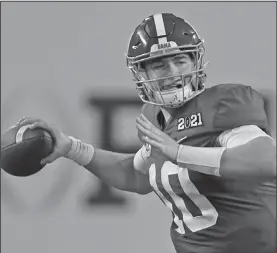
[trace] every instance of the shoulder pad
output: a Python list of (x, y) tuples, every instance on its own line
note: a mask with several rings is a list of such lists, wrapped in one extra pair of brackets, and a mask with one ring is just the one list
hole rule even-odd
[(219, 85), (214, 87), (215, 92), (214, 96), (218, 96), (216, 100), (217, 102), (216, 107), (216, 111), (213, 124), (215, 129), (220, 129), (222, 130), (231, 129), (245, 125), (256, 125), (267, 132), (267, 118), (266, 113), (264, 107), (264, 101), (261, 95), (256, 91), (249, 86), (238, 84), (227, 84), (223, 85)]

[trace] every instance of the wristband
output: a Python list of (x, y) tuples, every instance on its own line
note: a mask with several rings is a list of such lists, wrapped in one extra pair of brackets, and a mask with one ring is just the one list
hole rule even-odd
[(65, 157), (72, 160), (78, 164), (82, 166), (86, 166), (92, 159), (94, 155), (95, 150), (93, 146), (89, 144), (84, 143), (80, 140), (76, 139), (73, 137), (69, 136), (69, 138), (71, 141), (71, 146), (66, 156)]
[(148, 145), (144, 145), (135, 155), (133, 162), (134, 169), (141, 172), (142, 173), (146, 174), (148, 172), (149, 168), (150, 167), (146, 165), (148, 164), (149, 165), (147, 162), (147, 158), (151, 155), (151, 147), (148, 143)]
[(220, 165), (221, 157), (226, 148), (227, 147), (194, 147), (183, 145), (179, 145), (179, 147), (177, 157), (177, 163), (180, 164), (185, 164), (185, 166), (189, 169), (200, 172), (206, 174), (217, 176), (220, 176)]

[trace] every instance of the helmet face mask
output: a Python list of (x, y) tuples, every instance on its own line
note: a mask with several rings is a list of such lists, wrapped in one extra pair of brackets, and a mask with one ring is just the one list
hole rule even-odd
[[(139, 96), (143, 102), (166, 107), (175, 108), (179, 107), (192, 98), (201, 93), (204, 89), (204, 83), (206, 76), (203, 70), (205, 65), (203, 59), (205, 50), (203, 41), (199, 39), (198, 35), (190, 25), (182, 19), (174, 16), (173, 14), (156, 14), (145, 19), (137, 28), (131, 37), (129, 44), (129, 49), (126, 57), (127, 65), (133, 76), (137, 87), (137, 91)], [(184, 55), (189, 55), (193, 63), (193, 68), (189, 71), (182, 71), (165, 76), (160, 76), (150, 79), (146, 72), (145, 67), (149, 62), (177, 56)], [(160, 84), (164, 82), (168, 84), (171, 82), (170, 88), (165, 88)], [(162, 37), (156, 36), (159, 32), (162, 29), (165, 35)]]

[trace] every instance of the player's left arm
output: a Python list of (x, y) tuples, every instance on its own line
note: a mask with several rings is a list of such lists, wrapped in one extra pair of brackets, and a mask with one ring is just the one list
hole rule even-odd
[[(269, 132), (268, 122), (269, 116), (265, 109), (265, 101), (260, 93), (256, 91), (249, 86), (239, 85), (229, 85), (224, 88), (216, 106), (217, 110), (213, 122), (215, 129), (230, 129), (224, 131), (217, 139), (218, 147), (213, 148), (199, 149), (199, 152), (189, 148), (183, 148), (183, 152), (179, 152), (177, 162), (188, 162), (187, 158), (195, 152), (199, 155), (195, 159), (200, 161), (196, 163), (195, 169), (202, 163), (203, 167), (198, 169), (205, 171), (206, 164), (206, 172), (213, 173), (218, 176), (224, 177), (239, 178), (254, 180), (271, 180), (276, 178), (276, 145), (274, 140), (265, 132)], [(187, 165), (192, 168), (195, 165)]]
[(276, 144), (274, 140), (257, 126), (253, 125), (247, 125), (223, 132), (216, 140), (220, 147), (203, 148), (180, 145), (176, 159), (178, 164), (192, 170), (224, 178), (233, 178), (255, 180), (272, 180), (276, 178)]
[(250, 125), (248, 126), (243, 126), (230, 131), (226, 131), (219, 136), (218, 141), (221, 146), (226, 148), (223, 153), (220, 162), (220, 167), (219, 172), (222, 177), (243, 177), (267, 179), (272, 179), (276, 177), (276, 144), (273, 138), (272, 138), (255, 125)]
[(194, 147), (186, 145), (180, 145), (169, 136), (155, 127), (142, 114), (137, 120), (137, 127), (144, 135), (141, 139), (152, 146), (152, 150), (158, 150), (172, 162), (182, 167), (202, 173), (225, 178), (235, 178), (243, 180), (267, 181), (276, 179), (276, 145), (275, 141), (258, 127), (254, 125), (248, 125), (236, 128), (223, 132), (217, 139), (218, 147)]

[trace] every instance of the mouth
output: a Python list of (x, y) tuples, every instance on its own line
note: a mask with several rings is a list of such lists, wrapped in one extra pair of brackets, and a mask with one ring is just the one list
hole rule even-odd
[(182, 85), (181, 81), (177, 81), (171, 84), (165, 85), (161, 87), (161, 91), (169, 91), (182, 88), (183, 85)]

